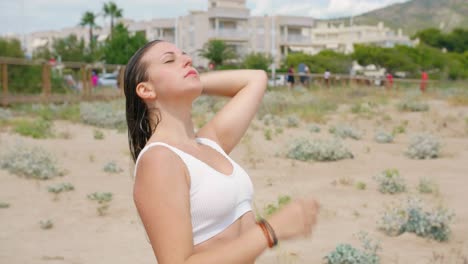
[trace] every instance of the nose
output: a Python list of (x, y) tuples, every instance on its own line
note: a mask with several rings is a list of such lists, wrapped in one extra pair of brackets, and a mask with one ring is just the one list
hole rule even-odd
[(183, 65), (184, 69), (186, 67), (192, 66), (192, 59), (189, 55), (185, 54), (183, 56)]

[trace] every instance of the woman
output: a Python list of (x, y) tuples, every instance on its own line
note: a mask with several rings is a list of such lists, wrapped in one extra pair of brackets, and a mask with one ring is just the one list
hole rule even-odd
[(287, 82), (288, 86), (290, 89), (294, 87), (295, 81), (295, 77), (294, 75), (295, 73), (293, 65), (290, 65), (290, 67), (288, 69)]
[[(264, 71), (248, 70), (213, 72), (201, 76), (193, 69), (191, 58), (169, 42), (154, 41), (147, 44), (135, 53), (127, 65), (125, 76), (126, 113), (129, 132), (130, 149), (135, 163), (134, 201), (158, 262), (162, 264), (203, 263), (252, 263), (266, 248), (275, 245), (275, 239), (282, 240), (309, 235), (315, 223), (318, 206), (314, 200), (306, 199), (293, 202), (265, 222), (256, 223), (251, 207), (253, 191), (250, 179), (243, 169), (227, 155), (236, 145), (244, 134), (256, 112), (266, 89), (267, 77)], [(191, 119), (192, 102), (202, 93), (209, 95), (219, 95), (233, 97), (209, 122), (196, 133)]]

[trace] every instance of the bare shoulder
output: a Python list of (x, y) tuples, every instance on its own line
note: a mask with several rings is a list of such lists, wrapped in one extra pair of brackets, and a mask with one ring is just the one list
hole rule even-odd
[(166, 146), (152, 146), (143, 154), (138, 162), (136, 170), (135, 181), (135, 187), (137, 187), (137, 184), (141, 182), (154, 181), (164, 180), (164, 177), (173, 177), (172, 181), (173, 180), (179, 180), (176, 178), (186, 178), (184, 177), (178, 177), (175, 175), (180, 175), (184, 176), (186, 174), (186, 169), (182, 161), (179, 156)]
[(175, 152), (164, 146), (155, 146), (148, 149), (140, 159), (137, 170), (134, 186), (134, 191), (133, 196), (136, 207), (151, 243), (156, 257), (159, 263), (183, 263), (183, 260), (192, 254), (192, 242), (193, 238), (192, 231), (190, 209), (190, 190), (186, 177), (186, 171), (182, 162)]

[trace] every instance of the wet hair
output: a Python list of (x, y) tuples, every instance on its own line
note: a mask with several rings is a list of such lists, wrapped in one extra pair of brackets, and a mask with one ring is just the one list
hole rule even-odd
[(137, 95), (136, 90), (137, 85), (142, 82), (148, 81), (149, 77), (147, 72), (148, 64), (142, 60), (147, 51), (162, 40), (155, 40), (150, 42), (149, 42), (135, 52), (128, 62), (125, 70), (124, 79), (124, 91), (126, 99), (126, 118), (128, 129), (128, 134), (129, 146), (132, 157), (135, 162), (140, 152), (144, 147), (156, 128), (161, 119), (158, 113), (156, 116), (157, 120), (153, 127), (151, 127), (149, 109), (145, 102)]

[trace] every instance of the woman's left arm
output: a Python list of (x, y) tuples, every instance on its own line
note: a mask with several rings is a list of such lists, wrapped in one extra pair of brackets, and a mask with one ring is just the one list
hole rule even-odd
[(204, 126), (199, 130), (198, 135), (210, 138), (218, 142), (226, 153), (230, 153), (243, 136), (258, 109), (266, 89), (268, 76), (264, 70), (229, 70), (206, 73), (201, 75), (200, 79), (203, 85), (203, 94), (210, 95), (215, 95), (232, 97), (226, 105)]

